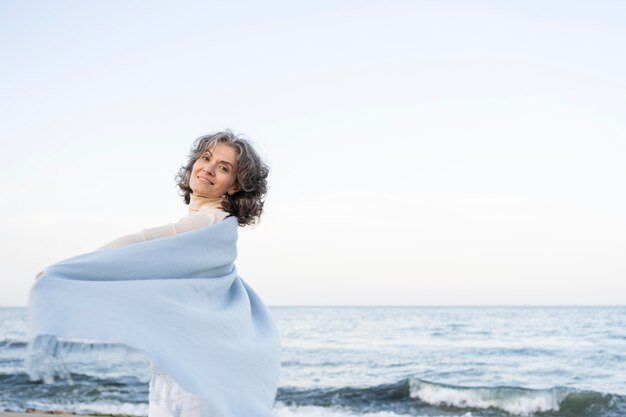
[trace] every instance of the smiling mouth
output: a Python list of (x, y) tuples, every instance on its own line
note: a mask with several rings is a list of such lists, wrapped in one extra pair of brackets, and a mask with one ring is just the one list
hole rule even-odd
[(214, 184), (207, 179), (199, 176), (197, 176), (197, 180), (198, 179), (202, 182), (213, 185)]

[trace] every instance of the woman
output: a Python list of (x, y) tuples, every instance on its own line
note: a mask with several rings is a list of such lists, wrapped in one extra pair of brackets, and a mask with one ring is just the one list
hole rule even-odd
[[(107, 250), (202, 229), (220, 222), (229, 217), (235, 217), (239, 226), (256, 223), (261, 215), (267, 187), (268, 168), (255, 151), (249, 142), (228, 130), (198, 138), (193, 145), (187, 162), (180, 170), (176, 178), (184, 202), (189, 205), (189, 215), (175, 223), (143, 230), (138, 233), (119, 238), (99, 248)], [(236, 405), (215, 406), (214, 399), (192, 393), (187, 390), (152, 361), (148, 417), (197, 417), (231, 413), (247, 408)], [(254, 293), (245, 283), (238, 287), (229, 282), (230, 295), (221, 297), (230, 303), (233, 298), (232, 293), (239, 294), (244, 287), (250, 300), (244, 300), (243, 305), (248, 303), (252, 306), (251, 315), (257, 317), (256, 321), (241, 333), (233, 337), (247, 337), (253, 329), (257, 334), (267, 333), (266, 349), (276, 342), (272, 323), (267, 324), (268, 318), (263, 306)], [(275, 354), (265, 355), (264, 362), (270, 362), (259, 366), (259, 370), (267, 369), (270, 374), (277, 365)], [(228, 318), (241, 312), (241, 308), (233, 311), (221, 306), (215, 311)], [(216, 305), (215, 294), (219, 292), (201, 288), (199, 292), (208, 291), (207, 299)], [(252, 348), (263, 345), (255, 335)], [(246, 392), (240, 392), (242, 402), (247, 401)], [(202, 300), (200, 308), (212, 306)], [(165, 297), (175, 298), (169, 289)], [(233, 329), (227, 329), (226, 336), (232, 336)], [(249, 354), (244, 353), (242, 361), (248, 360)], [(221, 338), (218, 342), (223, 345), (225, 339)], [(119, 337), (107, 333), (107, 337)], [(191, 280), (193, 285), (200, 281)], [(98, 279), (105, 281), (110, 278)], [(236, 324), (241, 325), (241, 319)]]
[(194, 142), (188, 161), (180, 170), (177, 176), (177, 183), (184, 201), (189, 207), (189, 216), (176, 223), (144, 230), (139, 233), (122, 237), (105, 245), (101, 249), (119, 246), (184, 232), (215, 223), (230, 215), (237, 217), (240, 226), (256, 223), (262, 213), (263, 199), (267, 191), (267, 182), (268, 168), (254, 150), (250, 143), (228, 131), (200, 137)]

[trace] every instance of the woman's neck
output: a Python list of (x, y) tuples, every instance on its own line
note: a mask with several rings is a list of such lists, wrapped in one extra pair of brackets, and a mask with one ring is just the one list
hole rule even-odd
[(196, 212), (202, 209), (207, 207), (221, 209), (222, 205), (223, 198), (222, 196), (215, 198), (210, 198), (191, 194), (190, 196), (189, 209), (189, 213)]

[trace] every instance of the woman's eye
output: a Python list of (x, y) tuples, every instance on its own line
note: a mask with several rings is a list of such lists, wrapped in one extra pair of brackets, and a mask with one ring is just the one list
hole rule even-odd
[(208, 160), (210, 159), (206, 156), (203, 156), (202, 159), (204, 160)]
[(228, 168), (225, 166), (220, 166), (220, 170), (223, 172), (228, 172)]

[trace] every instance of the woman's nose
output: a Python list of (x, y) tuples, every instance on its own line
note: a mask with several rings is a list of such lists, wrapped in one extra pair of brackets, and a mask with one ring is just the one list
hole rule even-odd
[(209, 174), (213, 175), (214, 173), (214, 167), (212, 163), (209, 163), (203, 167), (203, 170)]

